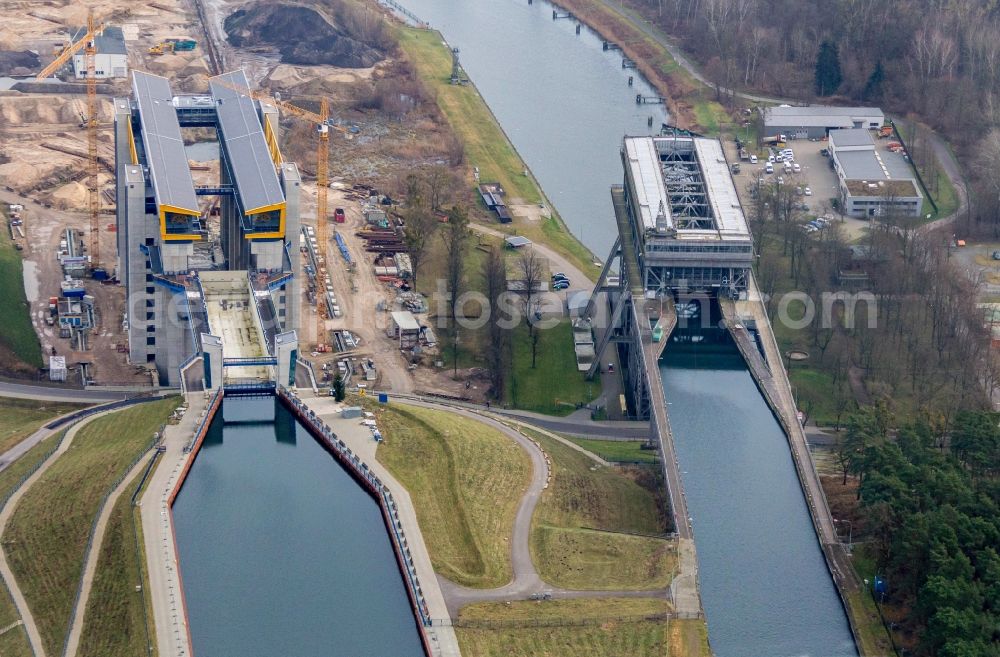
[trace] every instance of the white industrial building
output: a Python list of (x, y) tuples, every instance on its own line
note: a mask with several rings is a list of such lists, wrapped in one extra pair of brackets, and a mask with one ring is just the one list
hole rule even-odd
[(829, 151), (838, 179), (841, 201), (846, 215), (863, 218), (883, 216), (891, 211), (906, 217), (919, 217), (922, 212), (923, 197), (915, 180), (911, 166), (901, 155), (888, 151), (878, 151), (870, 130), (860, 128), (831, 131), (829, 135)]
[(783, 105), (764, 109), (763, 136), (768, 137), (784, 134), (789, 139), (823, 139), (831, 130), (856, 128), (873, 129), (881, 128), (885, 120), (884, 114), (879, 108), (861, 107), (794, 106)]
[[(127, 51), (124, 37), (121, 27), (107, 26), (95, 39), (95, 77), (99, 79), (116, 78), (125, 78), (128, 74)], [(74, 75), (78, 79), (85, 79), (87, 75), (86, 56), (83, 49), (73, 56)], [(84, 26), (75, 31), (71, 42), (75, 43), (88, 33)]]

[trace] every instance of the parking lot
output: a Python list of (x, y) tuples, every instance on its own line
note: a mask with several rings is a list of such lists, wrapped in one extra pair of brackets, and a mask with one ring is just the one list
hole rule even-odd
[[(769, 150), (765, 146), (755, 152), (759, 159), (756, 165), (742, 160), (740, 173), (733, 177), (744, 206), (749, 204), (748, 190), (751, 183), (759, 177), (766, 184), (773, 184), (780, 176), (784, 183), (803, 190), (808, 186), (812, 195), (800, 195), (801, 200), (808, 208), (807, 217), (826, 216), (837, 219), (841, 217), (833, 208), (833, 199), (839, 197), (838, 179), (830, 164), (830, 158), (820, 153), (829, 146), (827, 140), (814, 141), (804, 140), (788, 140), (785, 148), (793, 149), (795, 162), (799, 164), (801, 172), (785, 173), (783, 163), (773, 163), (774, 172), (768, 175), (765, 170)], [(902, 156), (887, 149), (887, 145), (892, 139), (883, 140), (875, 139), (879, 154), (889, 167), (894, 177), (902, 177), (911, 165)], [(844, 217), (842, 227), (848, 239), (855, 240), (862, 236), (869, 223), (867, 219)], [(725, 145), (730, 162), (739, 161), (733, 141), (727, 141)]]

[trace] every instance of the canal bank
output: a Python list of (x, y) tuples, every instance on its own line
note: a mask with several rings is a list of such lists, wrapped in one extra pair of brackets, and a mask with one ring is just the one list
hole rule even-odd
[[(377, 462), (358, 456), (361, 438), (346, 430), (341, 441), (307, 404), (332, 413), (325, 398), (303, 400), (285, 389), (280, 401), (268, 397), (266, 405), (277, 408), (272, 418), (237, 426), (232, 454), (242, 453), (238, 460), (260, 457), (259, 451), (274, 448), (274, 459), (289, 458), (288, 446), (326, 451), (336, 459), (336, 464), (307, 455), (288, 465), (298, 476), (268, 472), (260, 486), (278, 486), (286, 491), (277, 500), (298, 496), (299, 503), (280, 513), (254, 513), (253, 487), (237, 495), (234, 508), (213, 508), (212, 500), (227, 497), (220, 487), (226, 463), (194, 460), (207, 443), (215, 451), (223, 444), (221, 398), (197, 393), (188, 394), (190, 408), (184, 422), (165, 434), (163, 460), (152, 477), (142, 504), (143, 529), (160, 654), (191, 655), (201, 642), (223, 641), (200, 654), (219, 654), (218, 645), (229, 646), (252, 637), (246, 633), (247, 622), (264, 629), (277, 610), (321, 614), (313, 631), (293, 634), (319, 640), (331, 624), (328, 597), (313, 589), (316, 581), (324, 581), (330, 591), (337, 590), (337, 565), (348, 581), (339, 601), (365, 609), (355, 596), (364, 595), (370, 604), (388, 606), (356, 620), (337, 635), (328, 636), (339, 648), (350, 647), (354, 654), (422, 654), (445, 657), (457, 657), (460, 653), (451, 627), (426, 627), (422, 618), (447, 618), (447, 611), (417, 527), (415, 514), (404, 490), (389, 490), (394, 482), (384, 483)], [(329, 486), (339, 487), (340, 493), (312, 511), (298, 523), (268, 530), (268, 519), (285, 523)], [(345, 533), (337, 521), (317, 522), (339, 500), (360, 495), (365, 500), (354, 500), (347, 510), (353, 531)], [(205, 554), (245, 530), (251, 533), (228, 548), (244, 556), (221, 558), (206, 570)], [(370, 542), (341, 550), (377, 560), (362, 568), (335, 550), (336, 541), (357, 539), (359, 534)], [(215, 599), (253, 572), (252, 591), (228, 603)], [(257, 636), (241, 654), (301, 653), (288, 643), (271, 653)], [(282, 555), (321, 550), (300, 573)], [(379, 646), (379, 641), (396, 639), (409, 633), (414, 637), (410, 648)], [(295, 534), (303, 523), (327, 535), (315, 541)], [(187, 505), (189, 501), (199, 512), (176, 520), (173, 504)], [(381, 520), (374, 526), (361, 510), (374, 500)], [(325, 468), (326, 475), (306, 492), (303, 487), (316, 468)], [(203, 549), (184, 548), (193, 530), (202, 533)], [(352, 628), (380, 628), (381, 632), (353, 646), (349, 639), (364, 639), (364, 633)], [(270, 562), (259, 561), (269, 545), (283, 551)], [(267, 629), (269, 638), (293, 630), (287, 624)], [(179, 494), (190, 472), (191, 500)], [(274, 588), (268, 591), (268, 572), (278, 573)], [(185, 585), (180, 572), (185, 567), (192, 581)], [(250, 516), (239, 513), (244, 500), (250, 507)], [(386, 573), (386, 560), (392, 561), (395, 554), (396, 567)], [(350, 583), (357, 578), (377, 578), (366, 584)], [(261, 618), (237, 618), (239, 610)], [(237, 578), (229, 583), (217, 581), (220, 577)], [(263, 547), (246, 553), (246, 545)], [(302, 620), (292, 613), (289, 624)], [(207, 516), (213, 520), (198, 529)], [(230, 484), (243, 478), (229, 476)], [(195, 583), (199, 590), (187, 591)]]
[[(636, 95), (654, 96), (659, 94), (636, 70), (622, 68), (620, 54), (603, 50), (603, 40), (587, 28), (577, 35), (574, 21), (551, 20), (552, 4), (537, 0), (533, 4), (508, 2), (469, 2), (457, 4), (443, 0), (408, 0), (402, 4), (439, 30), (449, 46), (459, 48), (461, 64), (487, 107), (566, 224), (571, 234), (602, 259), (616, 237), (608, 185), (621, 177), (619, 151), (622, 134), (654, 134), (669, 117), (661, 105), (637, 105)], [(446, 86), (436, 88), (446, 94), (450, 57), (447, 72), (434, 78)], [(479, 165), (473, 151), (468, 159), (471, 166)], [(503, 24), (502, 30), (488, 28)]]
[(815, 502), (798, 473), (799, 457), (778, 416), (761, 396), (756, 377), (727, 331), (715, 328), (681, 329), (668, 348), (660, 367), (685, 485), (702, 567), (698, 575), (713, 649), (719, 657), (762, 655), (770, 657), (853, 657), (858, 654), (841, 597), (828, 569), (825, 541), (817, 540), (817, 529), (811, 522)]

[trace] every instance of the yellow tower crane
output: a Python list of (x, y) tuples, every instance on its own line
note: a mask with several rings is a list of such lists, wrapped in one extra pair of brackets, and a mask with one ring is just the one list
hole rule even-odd
[(333, 128), (346, 134), (347, 130), (341, 126), (331, 125), (329, 121), (329, 106), (325, 97), (320, 100), (319, 114), (273, 98), (268, 93), (226, 85), (238, 92), (281, 109), (295, 116), (308, 120), (316, 125), (318, 140), (316, 154), (317, 200), (316, 219), (317, 242), (320, 246), (320, 251), (317, 255), (316, 272), (316, 337), (317, 347), (326, 344), (328, 338), (326, 323), (328, 312), (325, 283), (327, 272), (326, 264), (329, 243), (327, 207), (328, 187), (329, 129)]
[(44, 69), (35, 78), (42, 79), (50, 76), (61, 67), (74, 55), (82, 49), (84, 50), (87, 70), (87, 114), (86, 118), (88, 145), (88, 207), (90, 218), (90, 254), (92, 272), (100, 267), (99, 222), (99, 205), (97, 143), (97, 129), (98, 125), (97, 108), (95, 64), (96, 47), (95, 38), (104, 31), (104, 23), (95, 27), (93, 13), (89, 12), (88, 17), (87, 33), (65, 49)]

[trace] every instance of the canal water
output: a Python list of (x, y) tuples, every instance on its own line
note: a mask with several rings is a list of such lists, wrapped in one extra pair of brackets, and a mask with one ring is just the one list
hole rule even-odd
[(411, 607), (378, 505), (282, 406), (270, 399), (225, 400), (174, 504), (174, 522), (194, 652), (199, 657), (252, 657), (340, 655), (355, 657), (420, 657), (424, 656)]
[(712, 648), (718, 657), (853, 657), (857, 655), (840, 599), (828, 571), (815, 534), (783, 430), (765, 404), (736, 347), (728, 342), (708, 341), (692, 344), (669, 343), (661, 370), (680, 465), (700, 563), (699, 578)]
[[(698, 548), (702, 593), (712, 646), (718, 657), (855, 657), (855, 651), (845, 614), (821, 553), (785, 437), (735, 348), (718, 344), (705, 335), (703, 342), (670, 345), (661, 369)], [(617, 235), (607, 189), (621, 180), (620, 141), (623, 134), (648, 134), (647, 117), (654, 114), (654, 130), (666, 118), (661, 107), (635, 106), (635, 93), (654, 93), (634, 71), (621, 70), (621, 53), (603, 51), (600, 38), (585, 29), (577, 37), (573, 20), (552, 20), (552, 4), (522, 0), (400, 0), (405, 7), (441, 31), (450, 44), (461, 49), (462, 64), (572, 230), (598, 257), (604, 257)], [(626, 87), (628, 74), (636, 75), (636, 87)]]
[[(608, 186), (623, 178), (620, 155), (622, 136), (656, 133), (668, 118), (662, 105), (636, 105), (636, 94), (657, 95), (634, 69), (623, 69), (621, 52), (603, 50), (601, 38), (585, 27), (575, 35), (576, 20), (552, 20), (553, 5), (538, 0), (466, 0), (400, 0), (401, 4), (440, 31), (451, 46), (459, 48), (461, 63), (573, 234), (600, 258), (605, 258), (617, 234)], [(634, 76), (634, 87), (627, 86), (628, 76)], [(649, 117), (653, 117), (653, 128), (647, 125)]]

